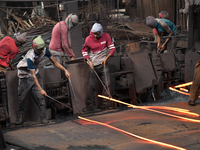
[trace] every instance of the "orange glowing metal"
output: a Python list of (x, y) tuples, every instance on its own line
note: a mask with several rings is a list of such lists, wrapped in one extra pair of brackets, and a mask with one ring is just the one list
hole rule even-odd
[[(138, 106), (140, 107), (144, 107), (150, 109), (161, 109), (170, 110), (183, 113), (190, 115), (192, 115), (198, 117), (199, 117), (199, 114), (191, 112), (188, 111), (190, 110), (178, 108), (173, 107), (161, 106)], [(131, 107), (133, 106), (129, 106), (127, 107)]]
[[(176, 89), (171, 87), (168, 88), (171, 90), (182, 94), (187, 95), (189, 96), (190, 94)], [(200, 98), (200, 96), (197, 97)]]
[(163, 112), (158, 111), (156, 110), (145, 108), (144, 106), (142, 107), (130, 104), (123, 102), (120, 101), (115, 99), (100, 95), (97, 96), (99, 97), (113, 101), (124, 104), (128, 106), (130, 106), (134, 108), (138, 108), (151, 111), (162, 114), (173, 117), (185, 120), (187, 121), (196, 122), (200, 123), (200, 120), (192, 119), (188, 118), (175, 115)]
[[(191, 95), (189, 93), (185, 93), (189, 91), (188, 90), (184, 88), (182, 88), (180, 87), (183, 87), (191, 85), (193, 82), (189, 82), (187, 83), (178, 85), (174, 87), (169, 87), (170, 90), (177, 92), (182, 94), (190, 96), (188, 95)], [(178, 90), (175, 88), (177, 88), (181, 88)], [(197, 97), (200, 98), (200, 96)], [(180, 90), (182, 90), (181, 92)], [(183, 92), (184, 90), (185, 92)]]
[(181, 92), (182, 91), (188, 92), (188, 90), (184, 88), (180, 88)]
[(175, 88), (178, 88), (188, 86), (192, 84), (194, 82), (190, 82), (186, 83), (175, 86)]
[(170, 90), (178, 92), (185, 95), (189, 95), (191, 94), (187, 93), (184, 92), (171, 87), (169, 87)]
[(172, 145), (165, 143), (153, 140), (139, 136), (126, 131), (115, 127), (104, 123), (92, 120), (78, 116), (78, 118), (83, 119), (83, 120), (91, 122), (105, 126), (110, 128), (121, 132), (137, 138), (143, 140), (154, 143), (155, 144), (156, 144), (168, 147), (173, 148), (180, 150), (186, 150), (186, 149)]

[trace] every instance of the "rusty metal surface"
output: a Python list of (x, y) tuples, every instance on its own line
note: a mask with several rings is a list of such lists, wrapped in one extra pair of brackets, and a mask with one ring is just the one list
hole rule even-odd
[[(90, 150), (98, 149), (111, 150), (150, 150), (169, 150), (173, 148), (171, 148), (155, 144), (138, 139), (104, 126), (88, 122), (75, 118), (75, 119), (57, 124), (53, 124), (45, 126), (33, 127), (26, 128), (22, 129), (18, 129), (11, 131), (4, 131), (5, 140), (16, 145), (25, 147), (27, 149), (57, 149), (62, 150), (66, 149), (73, 150), (81, 150), (85, 149)], [(148, 111), (139, 109), (131, 109), (124, 111), (116, 112), (87, 117), (86, 118), (105, 123), (137, 135), (147, 138), (170, 144), (184, 148), (188, 150), (200, 150), (200, 144), (196, 141), (200, 141), (199, 134), (199, 123), (191, 122), (171, 117)], [(193, 107), (189, 106), (185, 101), (180, 103), (175, 103), (166, 105), (169, 106), (181, 108), (192, 110), (190, 111), (200, 114), (200, 103), (197, 103), (197, 106)], [(181, 115), (178, 113), (173, 113), (176, 115)]]
[(128, 54), (132, 61), (133, 65), (134, 74), (135, 78), (135, 84), (137, 93), (141, 93), (142, 92), (147, 88), (154, 86), (156, 81), (156, 77), (153, 69), (149, 55), (149, 53), (145, 51), (141, 51), (141, 52), (132, 53)]
[[(9, 120), (11, 124), (14, 123), (15, 123), (17, 116), (18, 96), (18, 81), (17, 72), (16, 70), (14, 71), (8, 71), (6, 75), (7, 83), (7, 88), (8, 94), (7, 92), (8, 100), (8, 106)], [(44, 87), (45, 88), (49, 87), (47, 86), (58, 87), (60, 86), (61, 77), (61, 73), (60, 70), (56, 68), (52, 68), (44, 69), (41, 68), (39, 72), (43, 81)], [(26, 98), (25, 103), (25, 116), (24, 121), (40, 121), (40, 112), (37, 105), (34, 100), (30, 93)], [(50, 83), (55, 83), (53, 84), (49, 84)], [(47, 84), (45, 84), (46, 82)]]
[[(15, 123), (17, 116), (18, 98), (18, 81), (17, 72), (16, 70), (14, 71), (8, 71), (6, 75), (7, 82), (7, 86), (8, 106), (9, 120), (11, 124), (14, 123)], [(37, 106), (37, 105), (33, 99), (29, 93), (25, 101), (25, 116), (24, 121), (36, 121), (40, 120), (39, 114), (39, 110)]]
[(185, 53), (185, 73), (184, 71), (185, 75), (185, 82), (189, 82), (193, 81), (195, 67), (198, 60), (199, 62), (200, 58), (200, 55), (196, 52), (200, 50), (200, 43), (198, 42), (199, 43), (195, 43), (195, 49), (189, 51)]
[(174, 53), (163, 53), (158, 56), (160, 56), (163, 69), (163, 71), (170, 71), (176, 68), (175, 58)]
[[(86, 63), (82, 62), (78, 62), (80, 63), (70, 64), (69, 65), (68, 63), (67, 68), (71, 75), (71, 80), (74, 91), (75, 95), (76, 93), (76, 98), (72, 92), (72, 88), (70, 84), (70, 88), (72, 103), (73, 109), (78, 110), (76, 111), (82, 111), (86, 106), (87, 91), (88, 81), (89, 67)], [(75, 115), (78, 112), (74, 112)], [(80, 110), (79, 109), (80, 107)]]

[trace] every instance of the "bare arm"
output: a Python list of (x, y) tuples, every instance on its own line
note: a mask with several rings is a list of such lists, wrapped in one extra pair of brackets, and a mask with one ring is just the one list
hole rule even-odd
[(94, 70), (94, 64), (89, 60), (91, 59), (87, 58), (87, 62), (88, 62), (91, 69)]
[(56, 61), (53, 56), (49, 59), (52, 61), (56, 67), (64, 71), (67, 78), (71, 78), (71, 76), (68, 70), (64, 68), (61, 64)]
[(31, 72), (32, 77), (34, 81), (34, 82), (38, 88), (40, 94), (46, 96), (47, 96), (47, 94), (45, 90), (43, 90), (39, 83), (39, 82), (35, 74), (35, 70), (31, 70), (30, 72)]
[[(169, 42), (170, 38), (167, 38), (165, 42), (161, 47), (161, 50), (164, 50), (167, 43)], [(174, 34), (172, 30), (171, 30), (169, 34), (169, 36), (172, 36)]]
[(158, 33), (158, 38), (157, 49), (160, 50), (161, 44), (161, 35), (162, 34)]

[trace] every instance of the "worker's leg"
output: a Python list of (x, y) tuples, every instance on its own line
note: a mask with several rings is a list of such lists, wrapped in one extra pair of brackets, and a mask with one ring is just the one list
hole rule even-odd
[(28, 93), (33, 85), (34, 84), (29, 82), (29, 80), (32, 78), (19, 78), (18, 93), (18, 99), (19, 97), (18, 106), (18, 111), (16, 124), (22, 124), (23, 122), (24, 116), (25, 104), (25, 100)]
[[(111, 81), (110, 80), (110, 73), (108, 64), (104, 69), (104, 67), (102, 64), (101, 67), (99, 70), (101, 74), (101, 79), (106, 88), (107, 89), (103, 88), (103, 90), (102, 94), (106, 96), (111, 97), (110, 89), (110, 85)], [(104, 104), (106, 108), (108, 108), (112, 106), (112, 102), (109, 100), (104, 99)]]
[(196, 101), (200, 92), (200, 61), (198, 61), (195, 68), (195, 72), (194, 76), (193, 83), (191, 86), (190, 91), (190, 99), (192, 102), (190, 102), (189, 101), (189, 105), (191, 103), (191, 105), (193, 105), (196, 103), (192, 103), (194, 102)]
[(92, 110), (95, 109), (96, 105), (95, 93), (95, 89), (97, 81), (97, 78), (95, 74), (94, 70), (90, 69), (89, 74), (88, 85), (87, 98), (86, 102), (86, 106), (88, 110)]
[[(31, 91), (34, 98), (34, 99), (38, 105), (39, 109), (40, 109), (40, 113), (41, 119), (45, 119), (46, 117), (46, 105), (44, 96), (40, 94), (38, 89), (36, 85), (34, 84)], [(43, 83), (39, 73), (36, 75), (39, 83), (42, 89), (43, 87)]]

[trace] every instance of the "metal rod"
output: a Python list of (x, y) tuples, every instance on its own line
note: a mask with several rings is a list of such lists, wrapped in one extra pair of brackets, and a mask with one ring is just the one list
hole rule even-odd
[(64, 106), (78, 113), (79, 113), (79, 112), (72, 108), (68, 106), (57, 100), (53, 98), (48, 95), (45, 97), (47, 97), (56, 102), (59, 103)]
[(107, 87), (108, 93), (109, 96), (112, 97), (110, 93), (110, 90), (108, 86), (107, 74), (105, 70), (107, 68), (104, 67), (105, 78)]
[(109, 92), (104, 84), (98, 75), (95, 70), (93, 70), (95, 73), (97, 77), (103, 86), (109, 96), (111, 97)]
[(74, 91), (74, 89), (70, 78), (69, 81), (70, 85), (71, 83), (72, 92), (75, 98), (77, 106), (81, 114), (82, 113), (83, 115), (83, 113), (80, 109), (77, 99), (76, 95)]

